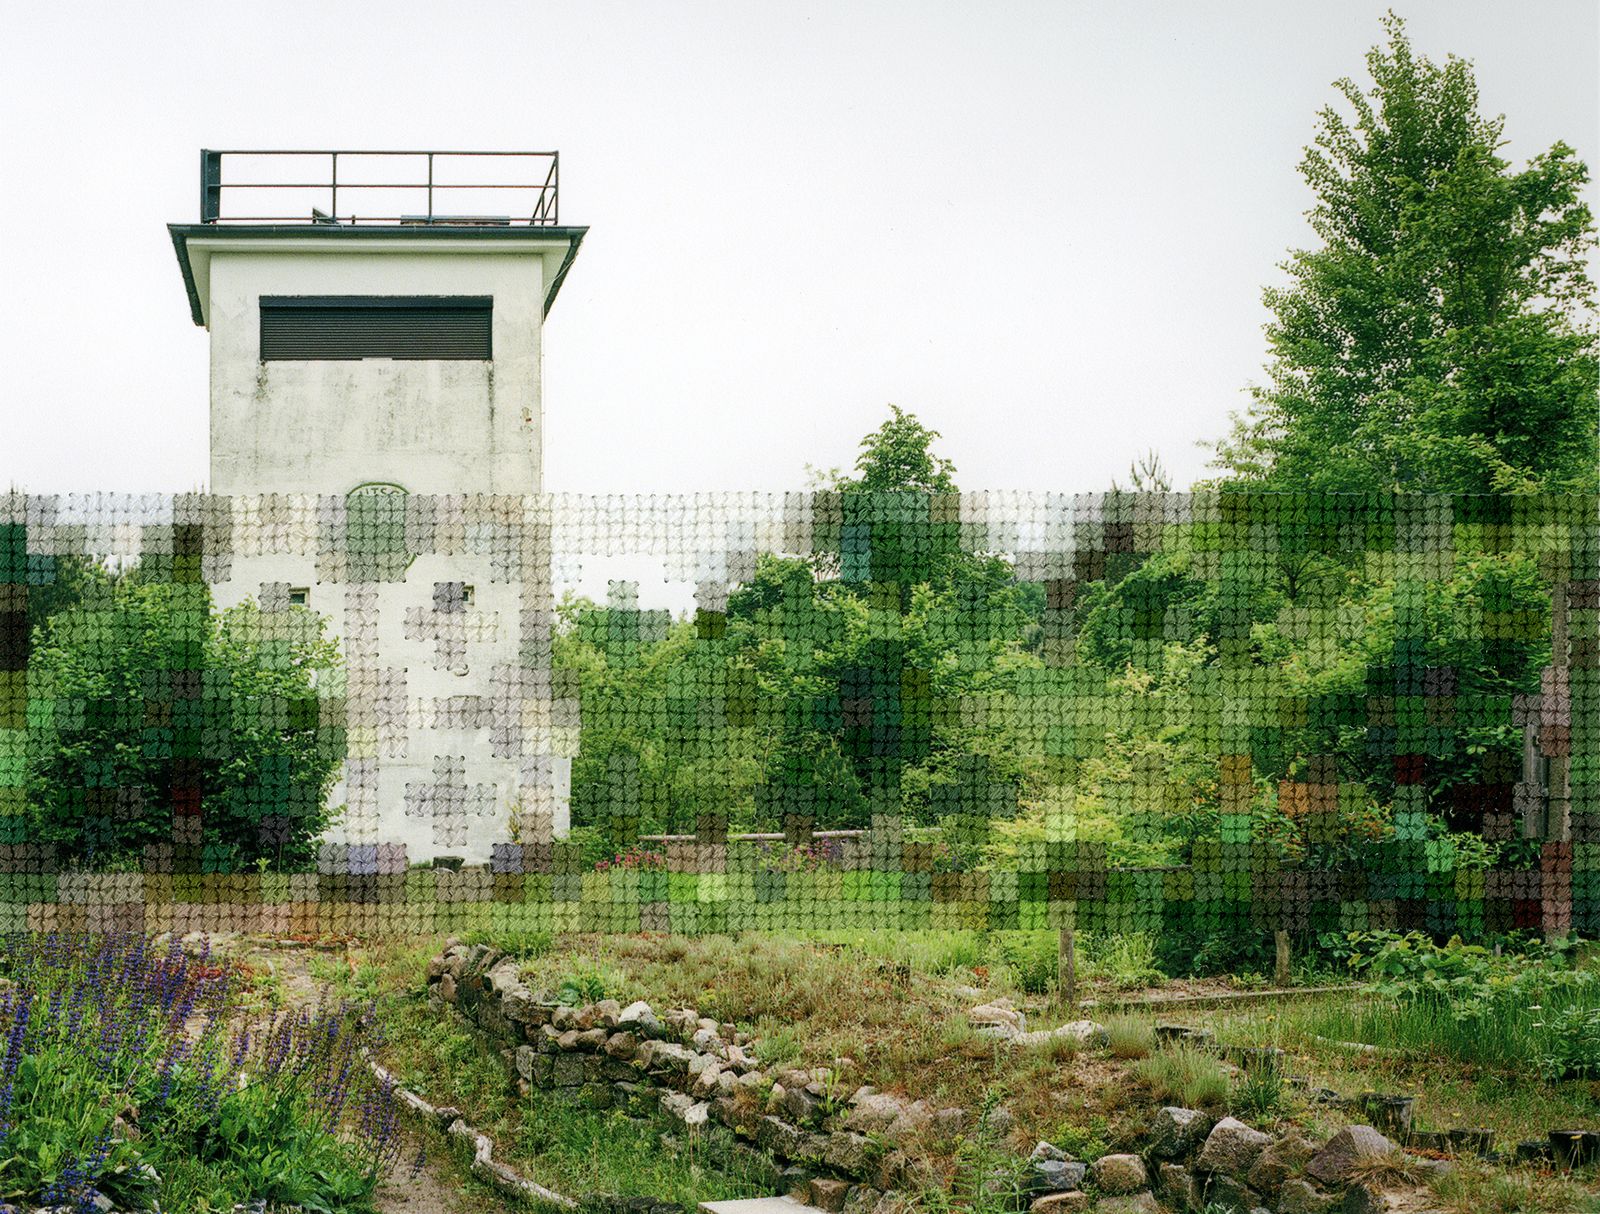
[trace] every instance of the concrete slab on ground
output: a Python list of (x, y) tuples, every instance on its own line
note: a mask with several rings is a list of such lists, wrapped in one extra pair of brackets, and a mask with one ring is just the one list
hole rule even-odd
[(818, 1208), (808, 1205), (788, 1196), (776, 1196), (700, 1203), (698, 1208), (701, 1214), (824, 1214)]

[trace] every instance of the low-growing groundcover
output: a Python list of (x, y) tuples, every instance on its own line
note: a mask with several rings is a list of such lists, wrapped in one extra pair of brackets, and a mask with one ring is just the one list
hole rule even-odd
[(372, 1191), (399, 1151), (394, 1093), (374, 1079), (360, 1055), (378, 1040), (371, 1011), (347, 1004), (273, 1013), (251, 1024), (235, 1014), (236, 979), (231, 969), (139, 935), (10, 935), (0, 941), (0, 1104), (0, 1203), (67, 1205), (89, 1212), (100, 1195), (123, 1210), (158, 1209), (165, 1214), (203, 1214), (259, 1197), (272, 1205), (297, 1205), (314, 1214), (354, 1214), (371, 1208)]

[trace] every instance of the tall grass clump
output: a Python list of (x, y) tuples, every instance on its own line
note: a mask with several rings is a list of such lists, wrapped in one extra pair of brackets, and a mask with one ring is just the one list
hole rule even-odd
[(1229, 1095), (1229, 1081), (1218, 1060), (1210, 1054), (1180, 1045), (1159, 1051), (1136, 1063), (1135, 1072), (1150, 1088), (1156, 1099), (1172, 1101), (1185, 1107), (1219, 1110), (1226, 1106)]
[(1155, 1045), (1154, 1025), (1148, 1019), (1129, 1015), (1111, 1017), (1106, 1023), (1109, 1049), (1113, 1057), (1129, 1060), (1145, 1058), (1153, 1052)]
[(1233, 1092), (1232, 1103), (1235, 1112), (1257, 1121), (1271, 1121), (1283, 1112), (1286, 1096), (1284, 1077), (1277, 1061), (1269, 1058), (1256, 1061), (1246, 1066)]
[(120, 1208), (223, 1208), (252, 1198), (322, 1214), (366, 1211), (378, 1180), (399, 1151), (394, 1093), (364, 1066), (359, 1051), (378, 1037), (370, 1013), (348, 1006), (276, 1013), (248, 1026), (236, 1014), (234, 973), (208, 956), (188, 957), (176, 944), (158, 949), (144, 935), (47, 935), (12, 935), (0, 942), (0, 972), (11, 981), (0, 999), (0, 1200), (90, 1209), (100, 1197)]

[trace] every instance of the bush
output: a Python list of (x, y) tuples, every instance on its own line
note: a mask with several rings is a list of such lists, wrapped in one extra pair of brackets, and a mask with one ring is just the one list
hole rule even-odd
[[(36, 630), (30, 664), (30, 701), (41, 715), (27, 769), (27, 827), (31, 841), (53, 844), (62, 861), (100, 867), (152, 845), (179, 842), (199, 849), (207, 871), (236, 871), (261, 861), (283, 868), (303, 867), (315, 859), (315, 842), (331, 821), (325, 800), (344, 755), (344, 730), (324, 722), (316, 684), (338, 668), (337, 646), (322, 635), (323, 618), (297, 606), (266, 616), (250, 601), (220, 614), (212, 611), (208, 590), (202, 584), (142, 584), (136, 572), (94, 583), (79, 602), (56, 612)], [(192, 837), (175, 838), (175, 820), (198, 825)]]
[(144, 936), (51, 936), (8, 937), (0, 963), (16, 985), (0, 1005), (0, 1199), (90, 1208), (99, 1194), (123, 1208), (229, 1208), (232, 1203), (262, 1197), (275, 1206), (294, 1204), (313, 1214), (353, 1214), (367, 1209), (378, 1178), (398, 1154), (397, 1101), (360, 1063), (359, 1050), (373, 1039), (370, 1016), (348, 1007), (279, 1015), (252, 1031), (227, 1023), (233, 997), (229, 971), (171, 949), (158, 951)]
[(1086, 977), (1103, 977), (1115, 988), (1121, 990), (1137, 989), (1162, 982), (1166, 976), (1156, 961), (1157, 951), (1155, 942), (1149, 934), (1142, 932), (1087, 934), (1082, 938), (1082, 971)]

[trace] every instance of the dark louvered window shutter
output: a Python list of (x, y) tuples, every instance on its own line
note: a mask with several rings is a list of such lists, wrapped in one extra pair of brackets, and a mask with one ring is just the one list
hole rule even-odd
[(260, 300), (260, 356), (263, 361), (283, 360), (424, 359), (485, 360), (491, 359), (492, 297), (452, 296), (424, 297), (356, 296), (263, 296)]

